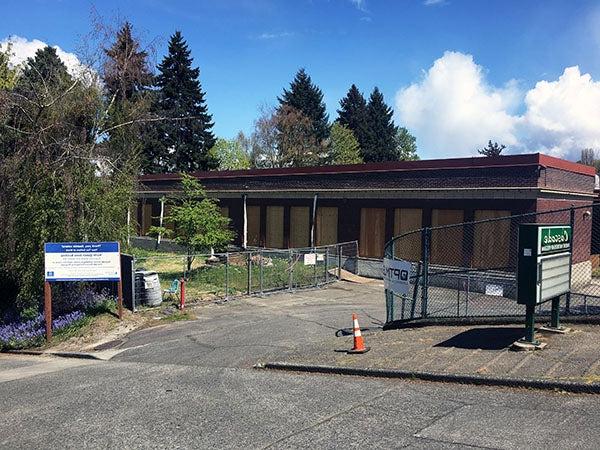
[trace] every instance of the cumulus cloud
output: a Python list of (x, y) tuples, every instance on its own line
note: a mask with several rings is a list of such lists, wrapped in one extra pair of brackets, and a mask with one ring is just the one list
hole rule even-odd
[[(420, 81), (398, 91), (396, 95), (395, 108), (397, 122), (407, 127), (416, 135), (421, 154), (426, 157), (468, 156), (477, 154), (477, 149), (483, 147), (489, 139), (505, 144), (511, 153), (530, 152), (541, 152), (576, 160), (581, 149), (587, 147), (600, 148), (600, 82), (594, 82), (589, 74), (581, 74), (578, 67), (567, 68), (557, 81), (540, 81), (529, 91), (522, 91), (514, 79), (499, 87), (491, 85), (486, 79), (484, 68), (475, 63), (472, 56), (457, 52), (447, 52), (435, 62)], [(523, 110), (522, 114), (515, 113), (519, 109)]]
[[(15, 66), (21, 64), (31, 57), (34, 57), (37, 50), (45, 47), (49, 44), (37, 39), (29, 40), (19, 36), (10, 36), (0, 41), (0, 49), (5, 50), (10, 42), (12, 55), (10, 59), (10, 63)], [(71, 75), (78, 76), (83, 72), (83, 66), (75, 54), (64, 51), (58, 46), (53, 46), (56, 50), (58, 55), (62, 62), (66, 65), (67, 69)]]
[(515, 131), (516, 118), (508, 112), (514, 106), (519, 95), (517, 84), (513, 81), (500, 88), (496, 88), (486, 83), (482, 68), (474, 63), (472, 56), (454, 52), (446, 52), (444, 56), (435, 61), (422, 80), (399, 91), (396, 96), (396, 112), (399, 123), (416, 133), (417, 141), (425, 156), (449, 155), (462, 156), (472, 154), (474, 149), (491, 139), (499, 140), (509, 146), (517, 143)]

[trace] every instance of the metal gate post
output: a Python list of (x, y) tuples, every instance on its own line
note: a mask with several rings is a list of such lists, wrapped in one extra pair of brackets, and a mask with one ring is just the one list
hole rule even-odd
[(427, 317), (428, 289), (430, 250), (431, 232), (431, 228), (427, 227), (422, 230), (422, 242), (423, 264), (423, 280), (421, 304), (421, 315), (423, 318)]
[(263, 275), (264, 269), (264, 258), (263, 249), (259, 250), (259, 260), (258, 258), (259, 264), (259, 276), (260, 294), (262, 297), (264, 288), (263, 285), (264, 273)]
[(325, 284), (327, 284), (329, 280), (328, 273), (328, 268), (329, 252), (329, 248), (327, 245), (326, 249), (325, 262)]
[(293, 252), (292, 250), (288, 250), (288, 262), (289, 276), (289, 280), (288, 289), (291, 291), (293, 288)]
[(338, 271), (337, 269), (338, 275), (338, 281), (341, 281), (341, 277), (342, 261), (342, 245), (340, 244), (337, 245), (338, 259)]
[(227, 252), (225, 256), (226, 256), (225, 267), (225, 300), (229, 300), (229, 253)]
[[(569, 257), (569, 279), (571, 280), (572, 273), (573, 255), (575, 248), (574, 243), (575, 245), (575, 209), (571, 205), (570, 212), (571, 240), (571, 251)], [(571, 295), (571, 291), (569, 290), (566, 295), (565, 310), (565, 314), (569, 315), (570, 313)]]
[(247, 263), (247, 294), (250, 295), (251, 293), (252, 273), (252, 261), (251, 256), (252, 258), (252, 252), (248, 252)]

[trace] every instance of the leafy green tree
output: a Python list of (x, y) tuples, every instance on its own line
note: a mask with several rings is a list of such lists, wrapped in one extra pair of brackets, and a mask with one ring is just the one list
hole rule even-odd
[(209, 249), (224, 250), (234, 237), (234, 232), (229, 229), (229, 218), (222, 216), (217, 200), (208, 198), (201, 184), (192, 176), (182, 174), (181, 183), (182, 188), (181, 193), (178, 197), (168, 198), (167, 201), (171, 206), (169, 214), (164, 217), (165, 222), (173, 226), (173, 231), (164, 227), (151, 227), (151, 233), (156, 234), (160, 233), (165, 236), (172, 236), (176, 243), (186, 248), (187, 256), (187, 272), (189, 273), (197, 252), (205, 251)]
[(339, 116), (337, 122), (347, 127), (352, 131), (358, 142), (361, 149), (368, 147), (369, 133), (369, 129), (367, 103), (363, 95), (353, 83), (348, 92), (344, 98), (340, 100), (340, 109), (336, 110)]
[(259, 116), (254, 123), (254, 130), (250, 138), (251, 146), (251, 153), (250, 157), (252, 167), (259, 168), (272, 168), (281, 167), (281, 160), (278, 147), (278, 123), (277, 112), (272, 107), (261, 106)]
[(396, 160), (396, 142), (395, 138), (397, 129), (393, 121), (393, 110), (385, 103), (383, 95), (376, 86), (369, 98), (369, 102), (367, 106), (368, 118), (368, 137), (366, 145), (362, 149), (364, 162), (377, 162), (392, 161)]
[(331, 128), (329, 153), (325, 162), (332, 165), (349, 164), (357, 164), (363, 162), (360, 151), (360, 147), (358, 141), (350, 128), (336, 121)]
[(155, 137), (146, 147), (145, 172), (183, 171), (185, 172), (215, 169), (219, 162), (212, 157), (209, 151), (215, 144), (216, 140), (212, 130), (213, 126), (212, 117), (209, 113), (199, 79), (199, 68), (193, 68), (191, 53), (181, 34), (178, 30), (171, 37), (167, 54), (159, 65), (156, 83), (158, 90), (153, 108), (156, 115), (168, 119), (155, 124)]
[(500, 145), (496, 142), (492, 143), (491, 139), (490, 141), (489, 139), (488, 145), (482, 149), (478, 149), (478, 153), (487, 157), (496, 157), (500, 156), (502, 152), (506, 147), (505, 145)]
[(411, 135), (407, 129), (403, 127), (398, 127), (395, 137), (396, 151), (396, 160), (404, 161), (419, 160), (419, 156), (417, 155), (417, 151), (416, 138), (412, 135)]
[(214, 146), (211, 148), (209, 153), (210, 157), (218, 161), (218, 170), (232, 170), (249, 169), (251, 165), (250, 162), (250, 157), (244, 148), (243, 135), (240, 131), (241, 138), (239, 134), (236, 139), (230, 139), (218, 138)]
[(127, 208), (133, 201), (133, 187), (135, 179), (131, 174), (120, 170), (105, 170), (101, 163), (104, 157), (100, 151), (103, 133), (108, 126), (105, 113), (107, 106), (97, 84), (87, 84), (78, 78), (71, 77), (53, 48), (47, 47), (40, 50), (26, 62), (14, 90), (5, 93), (9, 107), (0, 111), (0, 124), (1, 148), (8, 141), (10, 151), (0, 154), (0, 223), (5, 237), (0, 243), (1, 271), (17, 285), (16, 306), (19, 311), (37, 311), (41, 303), (43, 284), (43, 244), (50, 241), (91, 240), (123, 240), (127, 234), (126, 222)]
[(323, 99), (323, 94), (319, 87), (314, 84), (306, 71), (302, 68), (296, 74), (288, 89), (284, 89), (282, 96), (278, 98), (281, 107), (285, 106), (293, 108), (297, 110), (310, 120), (313, 135), (316, 141), (320, 143), (329, 136), (329, 119)]
[(10, 58), (12, 54), (12, 47), (10, 43), (9, 43), (4, 50), (0, 49), (0, 90), (10, 90), (14, 88), (16, 84), (17, 78), (17, 70), (13, 67), (10, 66)]

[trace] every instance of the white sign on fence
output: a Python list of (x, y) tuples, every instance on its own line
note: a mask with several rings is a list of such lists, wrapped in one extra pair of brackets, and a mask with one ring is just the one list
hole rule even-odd
[(393, 292), (399, 295), (408, 295), (410, 290), (410, 281), (411, 263), (406, 261), (385, 258), (383, 264), (383, 276), (385, 289)]
[(69, 243), (45, 243), (45, 281), (120, 281), (120, 250), (118, 242), (73, 242)]
[(304, 254), (304, 265), (315, 265), (317, 260), (317, 255), (314, 253), (307, 253), (309, 254)]

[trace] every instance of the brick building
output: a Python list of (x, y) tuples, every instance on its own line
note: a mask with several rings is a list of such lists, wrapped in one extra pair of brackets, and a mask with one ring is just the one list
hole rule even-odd
[[(475, 220), (589, 204), (594, 198), (594, 168), (540, 154), (525, 154), (492, 158), (482, 157), (298, 168), (269, 169), (195, 173), (209, 195), (218, 198), (224, 214), (228, 215), (237, 234), (236, 244), (242, 246), (261, 246), (275, 248), (300, 247), (358, 240), (361, 257), (381, 258), (386, 240), (401, 233), (426, 226), (436, 226)], [(160, 198), (178, 190), (179, 174), (142, 175), (137, 216), (141, 234), (145, 234), (152, 223), (156, 224), (160, 211)], [(576, 217), (576, 231), (590, 235), (591, 225)], [(589, 240), (580, 253), (581, 261), (589, 257)]]

